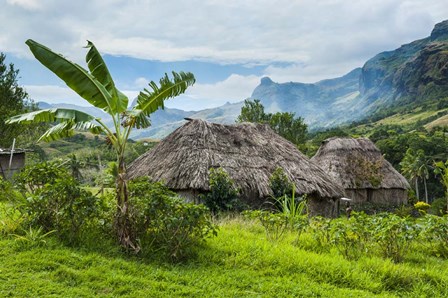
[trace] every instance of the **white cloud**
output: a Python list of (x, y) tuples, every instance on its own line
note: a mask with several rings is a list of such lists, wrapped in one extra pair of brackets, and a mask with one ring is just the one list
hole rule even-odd
[(38, 0), (7, 0), (7, 3), (12, 5), (16, 5), (25, 9), (30, 10), (35, 10), (40, 8), (40, 6)]
[(252, 75), (248, 76), (244, 76), (233, 74), (223, 81), (218, 82), (214, 84), (197, 84), (186, 91), (185, 95), (166, 102), (166, 107), (177, 108), (187, 110), (198, 110), (206, 108), (211, 108), (223, 105), (228, 102), (232, 103), (239, 102), (251, 96), (253, 89), (259, 84), (260, 78)]
[(90, 104), (78, 95), (72, 90), (66, 87), (57, 86), (51, 85), (25, 85), (24, 88), (32, 99), (36, 102), (40, 102), (41, 101), (53, 104), (60, 103), (68, 103), (83, 106), (89, 106)]
[(223, 81), (218, 82), (213, 84), (197, 84), (187, 90), (186, 95), (194, 99), (206, 100), (208, 99), (223, 100), (233, 102), (241, 101), (246, 98), (250, 96), (254, 88), (259, 84), (260, 78), (256, 76), (252, 75), (248, 76), (244, 76), (233, 74), (227, 78)]
[[(402, 44), (428, 36), (435, 23), (447, 18), (448, 8), (445, 0), (366, 0), (360, 1), (326, 0), (319, 1), (311, 0), (292, 1), (288, 0), (217, 0), (207, 1), (197, 0), (185, 1), (113, 0), (107, 1), (95, 0), (62, 1), (58, 0), (8, 0), (0, 11), (0, 26), (6, 30), (0, 30), (0, 51), (20, 56), (32, 57), (25, 43), (29, 37), (78, 62), (83, 62), (86, 51), (82, 49), (87, 39), (93, 41), (102, 53), (165, 61), (201, 60), (223, 64), (233, 63), (266, 65), (265, 74), (280, 82), (291, 81), (314, 82), (321, 79), (339, 76), (362, 64), (374, 55), (382, 51), (395, 49)], [(243, 78), (233, 77), (212, 86), (198, 85), (191, 90), (191, 95), (217, 102), (227, 99), (245, 98), (251, 91), (248, 86), (254, 86), (255, 79), (248, 76)], [(42, 98), (56, 96), (50, 92), (47, 96), (41, 91)], [(141, 77), (135, 83), (139, 86), (144, 81)], [(277, 65), (290, 65), (283, 68)]]

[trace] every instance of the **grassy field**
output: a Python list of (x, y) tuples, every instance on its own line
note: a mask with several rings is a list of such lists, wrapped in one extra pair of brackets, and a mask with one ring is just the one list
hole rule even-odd
[(7, 297), (283, 297), (448, 297), (448, 261), (437, 257), (424, 255), (420, 249), (410, 249), (403, 263), (398, 264), (376, 257), (363, 257), (356, 261), (347, 261), (334, 249), (320, 253), (313, 252), (312, 243), (307, 234), (302, 235), (300, 245), (294, 244), (298, 237), (291, 232), (277, 242), (268, 241), (263, 228), (257, 223), (238, 218), (221, 221), (218, 236), (208, 240), (204, 246), (197, 249), (196, 257), (180, 264), (175, 264), (159, 261), (155, 258), (138, 258), (121, 254), (114, 246), (95, 241), (95, 248), (67, 248), (51, 237), (39, 246), (22, 247), (13, 237), (0, 236), (0, 297)]

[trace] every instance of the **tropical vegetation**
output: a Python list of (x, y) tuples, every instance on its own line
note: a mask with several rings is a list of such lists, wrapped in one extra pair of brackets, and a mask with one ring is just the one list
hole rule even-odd
[(87, 46), (89, 50), (86, 56), (87, 70), (33, 40), (27, 40), (27, 44), (37, 60), (58, 76), (76, 93), (92, 105), (103, 110), (110, 115), (113, 122), (113, 130), (106, 126), (102, 120), (77, 110), (58, 108), (40, 110), (12, 117), (6, 122), (10, 124), (23, 123), (58, 122), (41, 136), (39, 140), (49, 141), (74, 135), (75, 130), (84, 130), (96, 134), (104, 133), (107, 141), (114, 150), (118, 167), (118, 173), (116, 179), (116, 187), (117, 209), (115, 221), (118, 240), (124, 248), (139, 251), (135, 235), (131, 234), (129, 218), (129, 205), (126, 174), (125, 152), (132, 129), (150, 127), (148, 116), (159, 108), (163, 108), (165, 100), (182, 94), (190, 86), (194, 84), (195, 79), (192, 73), (173, 73), (172, 79), (165, 75), (160, 81), (158, 86), (153, 80), (149, 84), (150, 90), (145, 89), (139, 94), (136, 105), (128, 110), (128, 98), (117, 89), (110, 73), (102, 57), (92, 42), (88, 42)]

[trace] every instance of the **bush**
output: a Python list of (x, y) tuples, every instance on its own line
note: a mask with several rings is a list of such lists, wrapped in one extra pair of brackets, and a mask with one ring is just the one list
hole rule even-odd
[(286, 195), (290, 197), (292, 196), (293, 189), (293, 185), (289, 180), (284, 171), (282, 168), (278, 167), (272, 174), (269, 180), (270, 180), (270, 188), (272, 189), (274, 198), (277, 198), (282, 197)]
[(55, 230), (55, 234), (60, 238), (74, 244), (80, 240), (80, 235), (83, 228), (88, 222), (92, 222), (101, 214), (102, 208), (102, 204), (100, 200), (87, 191), (82, 189), (77, 181), (73, 179), (66, 169), (62, 168), (59, 162), (45, 162), (27, 167), (15, 177), (18, 186), (27, 199), (16, 207), (24, 216), (24, 230), (28, 231), (29, 227), (42, 228), (42, 232), (46, 233)]
[(446, 199), (442, 198), (439, 198), (433, 201), (429, 210), (429, 213), (440, 216), (442, 216), (446, 214), (447, 207), (447, 203)]
[(432, 215), (426, 215), (421, 221), (422, 226), (423, 224), (423, 229), (422, 233), (423, 237), (426, 241), (423, 243), (429, 244), (430, 250), (437, 256), (448, 257), (448, 216), (441, 217)]
[(417, 226), (408, 218), (402, 218), (393, 214), (382, 214), (374, 217), (372, 220), (373, 239), (377, 242), (384, 258), (388, 258), (397, 263), (402, 261), (405, 253), (408, 249), (412, 240), (418, 236)]
[(16, 202), (21, 199), (21, 195), (14, 189), (12, 184), (9, 181), (5, 180), (1, 177), (0, 178), (0, 202)]
[(206, 194), (201, 196), (201, 200), (203, 200), (205, 205), (215, 214), (216, 214), (222, 211), (241, 210), (243, 206), (239, 199), (239, 189), (234, 186), (234, 181), (230, 178), (228, 174), (224, 169), (220, 168), (211, 168), (209, 171), (209, 183), (210, 191)]
[(140, 241), (141, 246), (143, 250), (147, 248), (148, 252), (161, 251), (163, 255), (176, 261), (184, 258), (189, 255), (193, 247), (203, 241), (209, 236), (216, 235), (217, 231), (215, 227), (210, 220), (209, 215), (209, 210), (202, 204), (198, 205), (191, 203), (186, 203), (161, 183), (150, 183), (146, 177), (129, 182), (130, 195), (131, 217), (133, 224), (134, 231)]
[(353, 212), (351, 216), (348, 220), (343, 219), (339, 219), (333, 222), (331, 229), (333, 243), (342, 255), (349, 260), (356, 260), (369, 251), (372, 238), (371, 227), (371, 218), (362, 212)]
[(255, 210), (251, 211), (247, 210), (242, 213), (245, 218), (252, 219), (258, 219), (264, 228), (265, 230), (267, 239), (271, 241), (277, 241), (281, 239), (287, 229), (288, 225), (288, 216), (283, 213), (273, 213), (269, 211)]
[(424, 215), (428, 212), (427, 211), (431, 206), (425, 202), (421, 201), (419, 201), (414, 204), (414, 208), (422, 215)]
[(70, 176), (67, 170), (61, 166), (61, 161), (53, 161), (51, 162), (46, 162), (40, 163), (25, 167), (20, 173), (15, 175), (14, 179), (16, 184), (20, 190), (24, 193), (30, 192), (34, 193), (43, 187), (47, 184), (52, 184), (58, 179), (68, 177)]

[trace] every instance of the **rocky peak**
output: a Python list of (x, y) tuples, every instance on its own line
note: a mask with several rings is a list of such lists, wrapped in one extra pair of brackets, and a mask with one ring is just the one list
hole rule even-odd
[(265, 77), (261, 78), (261, 85), (270, 85), (274, 83), (269, 77)]
[(439, 40), (448, 39), (448, 20), (446, 20), (444, 21), (439, 23), (435, 25), (434, 29), (432, 30), (430, 38), (432, 39), (430, 40)]

